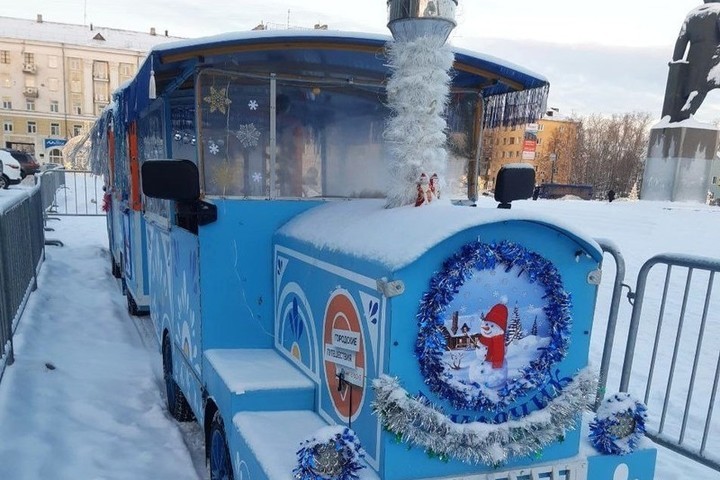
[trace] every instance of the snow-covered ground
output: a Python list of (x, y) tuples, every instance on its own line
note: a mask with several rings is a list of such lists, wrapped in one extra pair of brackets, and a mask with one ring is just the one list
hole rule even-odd
[[(48, 236), (64, 241), (65, 247), (49, 247), (39, 280), (39, 288), (31, 296), (15, 338), (15, 364), (8, 368), (0, 385), (0, 480), (154, 479), (158, 480), (205, 479), (202, 436), (195, 424), (178, 425), (165, 410), (160, 357), (147, 318), (132, 319), (126, 312), (126, 304), (117, 281), (111, 275), (104, 218), (63, 217)], [(719, 257), (720, 209), (700, 205), (640, 202), (539, 201), (517, 202), (514, 208), (551, 215), (591, 236), (611, 239), (620, 247), (627, 265), (626, 283), (633, 285), (638, 271), (646, 259), (662, 251)], [(720, 474), (662, 448), (659, 452), (657, 480), (687, 479), (720, 480)], [(599, 299), (591, 353), (592, 363), (599, 365), (610, 296), (609, 285), (615, 272), (611, 261), (607, 260)], [(648, 373), (642, 362), (652, 352), (653, 337), (641, 335), (638, 346), (638, 376)], [(711, 391), (713, 371), (699, 373), (695, 398), (707, 402)], [(609, 391), (616, 391), (623, 350), (620, 339), (613, 356)], [(666, 429), (671, 429), (681, 420), (685, 397), (680, 405), (671, 404)], [(628, 302), (622, 301), (618, 337), (626, 333), (630, 312)], [(710, 340), (720, 335), (716, 314), (711, 314), (705, 336)], [(647, 305), (662, 294), (662, 279), (652, 279)], [(675, 331), (667, 328), (674, 336), (662, 344), (662, 359), (671, 354)], [(651, 394), (650, 410), (656, 419), (663, 405)], [(707, 449), (714, 453), (720, 446), (720, 437), (711, 435)], [(687, 381), (686, 369), (677, 371), (678, 380)], [(638, 390), (644, 394), (640, 381), (631, 383), (631, 390)], [(482, 199), (481, 207), (495, 207), (491, 199)], [(697, 440), (696, 426), (686, 442)], [(671, 298), (673, 308), (682, 302)], [(676, 289), (682, 294), (684, 279)], [(704, 295), (706, 286), (701, 285), (699, 294)], [(652, 390), (663, 391), (661, 383)], [(702, 409), (690, 416), (702, 416)], [(656, 373), (664, 381), (668, 375)]]

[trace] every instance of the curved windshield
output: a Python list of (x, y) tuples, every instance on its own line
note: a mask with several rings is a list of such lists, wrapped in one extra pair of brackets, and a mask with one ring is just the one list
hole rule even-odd
[[(383, 131), (390, 112), (387, 106), (384, 84), (358, 84), (350, 82), (242, 74), (224, 71), (205, 71), (200, 74), (198, 84), (199, 126), (198, 149), (201, 165), (203, 190), (208, 195), (273, 198), (316, 198), (320, 197), (367, 198), (383, 198), (387, 189), (389, 154), (383, 140)], [(476, 94), (457, 93), (452, 95), (448, 108), (449, 162), (446, 179), (448, 198), (467, 198), (468, 168), (475, 156)]]

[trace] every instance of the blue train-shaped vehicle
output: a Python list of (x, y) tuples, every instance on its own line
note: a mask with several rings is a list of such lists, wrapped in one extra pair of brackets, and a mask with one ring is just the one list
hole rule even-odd
[[(383, 133), (389, 114), (386, 86), (391, 72), (385, 52), (390, 37), (326, 31), (232, 33), (155, 47), (130, 83), (120, 89), (93, 129), (93, 161), (105, 174), (112, 272), (123, 278), (131, 314), (150, 313), (162, 355), (169, 412), (180, 421), (197, 420), (204, 429), (212, 479), (420, 479), (442, 477), (484, 479), (653, 479), (655, 450), (644, 448), (597, 452), (588, 440), (583, 412), (595, 398), (596, 383), (587, 362), (602, 252), (594, 240), (518, 210), (474, 208), (481, 133), (484, 126), (527, 121), (531, 102), (539, 108), (548, 86), (545, 78), (489, 56), (455, 49), (447, 108), (448, 163), (443, 198), (427, 206), (387, 208), (384, 195), (390, 151)], [(611, 424), (608, 436), (620, 443), (638, 430), (632, 417)], [(511, 198), (513, 178), (526, 176), (527, 168), (505, 169)]]

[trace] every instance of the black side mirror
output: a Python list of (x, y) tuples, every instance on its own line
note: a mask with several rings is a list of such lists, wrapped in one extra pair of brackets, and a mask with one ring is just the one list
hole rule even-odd
[(142, 192), (149, 197), (184, 202), (193, 202), (198, 200), (200, 196), (199, 173), (197, 166), (189, 160), (152, 160), (142, 164), (141, 170)]
[(516, 163), (503, 165), (498, 173), (495, 185), (495, 200), (499, 202), (498, 208), (511, 209), (511, 201), (531, 198), (535, 185), (535, 172), (534, 168), (531, 164), (523, 163)]

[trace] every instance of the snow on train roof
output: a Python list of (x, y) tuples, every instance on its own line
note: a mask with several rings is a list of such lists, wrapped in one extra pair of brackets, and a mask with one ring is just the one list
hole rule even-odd
[[(352, 32), (317, 30), (269, 30), (264, 31), (251, 31), (231, 32), (214, 36), (171, 42), (155, 46), (151, 53), (161, 56), (189, 53), (198, 50), (204, 50), (239, 44), (282, 43), (296, 41), (329, 41), (382, 48), (393, 37), (386, 35)], [(535, 88), (548, 83), (547, 78), (537, 73), (491, 55), (476, 52), (451, 46), (457, 61), (478, 68), (485, 69), (522, 84), (524, 88)]]
[(384, 200), (355, 200), (331, 203), (311, 209), (292, 220), (278, 230), (278, 234), (313, 245), (316, 249), (345, 254), (379, 263), (394, 271), (404, 267), (416, 260), (432, 247), (459, 232), (480, 225), (514, 220), (535, 222), (565, 232), (579, 242), (589, 254), (599, 260), (602, 256), (601, 250), (596, 241), (552, 219), (525, 212), (520, 209), (504, 210), (458, 206), (444, 201), (419, 208), (410, 206), (386, 209)]

